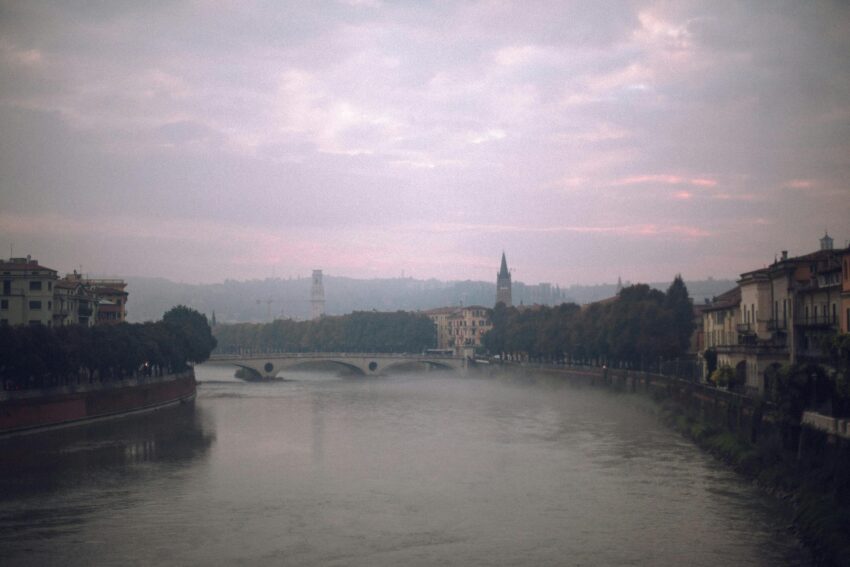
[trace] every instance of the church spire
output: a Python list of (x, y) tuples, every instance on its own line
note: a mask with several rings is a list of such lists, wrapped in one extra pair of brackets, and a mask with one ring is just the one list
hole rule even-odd
[(502, 277), (509, 276), (509, 273), (507, 265), (506, 258), (504, 251), (503, 251), (500, 270), (498, 274), (499, 277)]
[(507, 307), (512, 307), (512, 292), (511, 275), (508, 269), (505, 253), (503, 252), (501, 262), (500, 270), (497, 277), (496, 304), (502, 303)]

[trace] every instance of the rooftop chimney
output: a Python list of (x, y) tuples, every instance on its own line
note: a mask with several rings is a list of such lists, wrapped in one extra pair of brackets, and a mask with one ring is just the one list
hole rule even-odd
[(781, 254), (783, 255), (781, 257), (783, 261), (788, 259), (788, 252), (787, 250), (783, 250)]

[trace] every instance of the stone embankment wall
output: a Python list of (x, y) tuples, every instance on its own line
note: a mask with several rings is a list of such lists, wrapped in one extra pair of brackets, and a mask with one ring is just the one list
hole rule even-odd
[(2, 392), (0, 399), (0, 435), (38, 430), (153, 409), (192, 398), (196, 390), (194, 371), (184, 373), (111, 382), (28, 390)]
[(534, 381), (539, 376), (575, 384), (602, 387), (616, 391), (646, 394), (658, 400), (672, 400), (679, 406), (687, 417), (733, 432), (743, 440), (753, 444), (780, 445), (788, 450), (796, 451), (798, 459), (805, 459), (808, 452), (816, 451), (819, 460), (825, 451), (830, 459), (844, 458), (838, 453), (850, 453), (850, 444), (842, 442), (850, 438), (850, 420), (840, 420), (807, 411), (798, 423), (782, 423), (777, 407), (765, 400), (719, 389), (710, 385), (659, 374), (631, 370), (586, 366), (564, 366), (506, 363), (499, 365), (492, 365), (485, 371), (492, 374), (509, 373)]

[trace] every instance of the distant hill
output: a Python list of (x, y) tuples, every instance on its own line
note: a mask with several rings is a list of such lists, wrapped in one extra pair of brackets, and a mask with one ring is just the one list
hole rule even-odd
[[(165, 311), (178, 304), (186, 305), (210, 316), (215, 311), (217, 322), (262, 322), (277, 318), (307, 319), (310, 314), (310, 278), (281, 279), (277, 278), (243, 281), (228, 280), (217, 284), (183, 284), (161, 278), (129, 277), (128, 320), (138, 322), (159, 319)], [(324, 275), (327, 315), (340, 315), (354, 311), (424, 310), (442, 306), (473, 305), (492, 306), (495, 298), (495, 282), (419, 280), (411, 278), (400, 278), (364, 280)], [(553, 305), (571, 301), (581, 304), (601, 300), (616, 294), (617, 284), (575, 285), (564, 288), (547, 284), (530, 285), (515, 281), (513, 288), (513, 303)], [(685, 282), (695, 302), (700, 303), (735, 286), (734, 280), (708, 280)], [(670, 282), (649, 283), (654, 288), (666, 290)]]

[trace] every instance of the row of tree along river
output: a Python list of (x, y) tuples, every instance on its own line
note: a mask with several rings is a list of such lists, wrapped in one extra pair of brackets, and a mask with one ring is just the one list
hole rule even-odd
[[(660, 359), (674, 359), (685, 355), (694, 326), (692, 305), (688, 297), (688, 291), (681, 277), (677, 277), (665, 293), (643, 284), (623, 288), (615, 300), (595, 303), (582, 308), (571, 302), (555, 307), (542, 306), (508, 307), (500, 303), (491, 312), (492, 329), (484, 336), (483, 343), (488, 353), (508, 358), (544, 361), (564, 361), (604, 363), (630, 367), (655, 366)], [(422, 312), (390, 312), (361, 312), (309, 321), (278, 320), (268, 324), (250, 324), (217, 325), (214, 330), (218, 343), (218, 352), (225, 353), (248, 349), (257, 351), (306, 352), (420, 352), (437, 346), (434, 325)]]
[(205, 361), (217, 344), (204, 315), (187, 307), (178, 306), (165, 313), (161, 321), (138, 324), (123, 323), (109, 326), (63, 326), (59, 327), (33, 326), (0, 326), (0, 381), (6, 391), (43, 388), (99, 382), (112, 382), (147, 376), (160, 376), (185, 372), (190, 369), (190, 364)]

